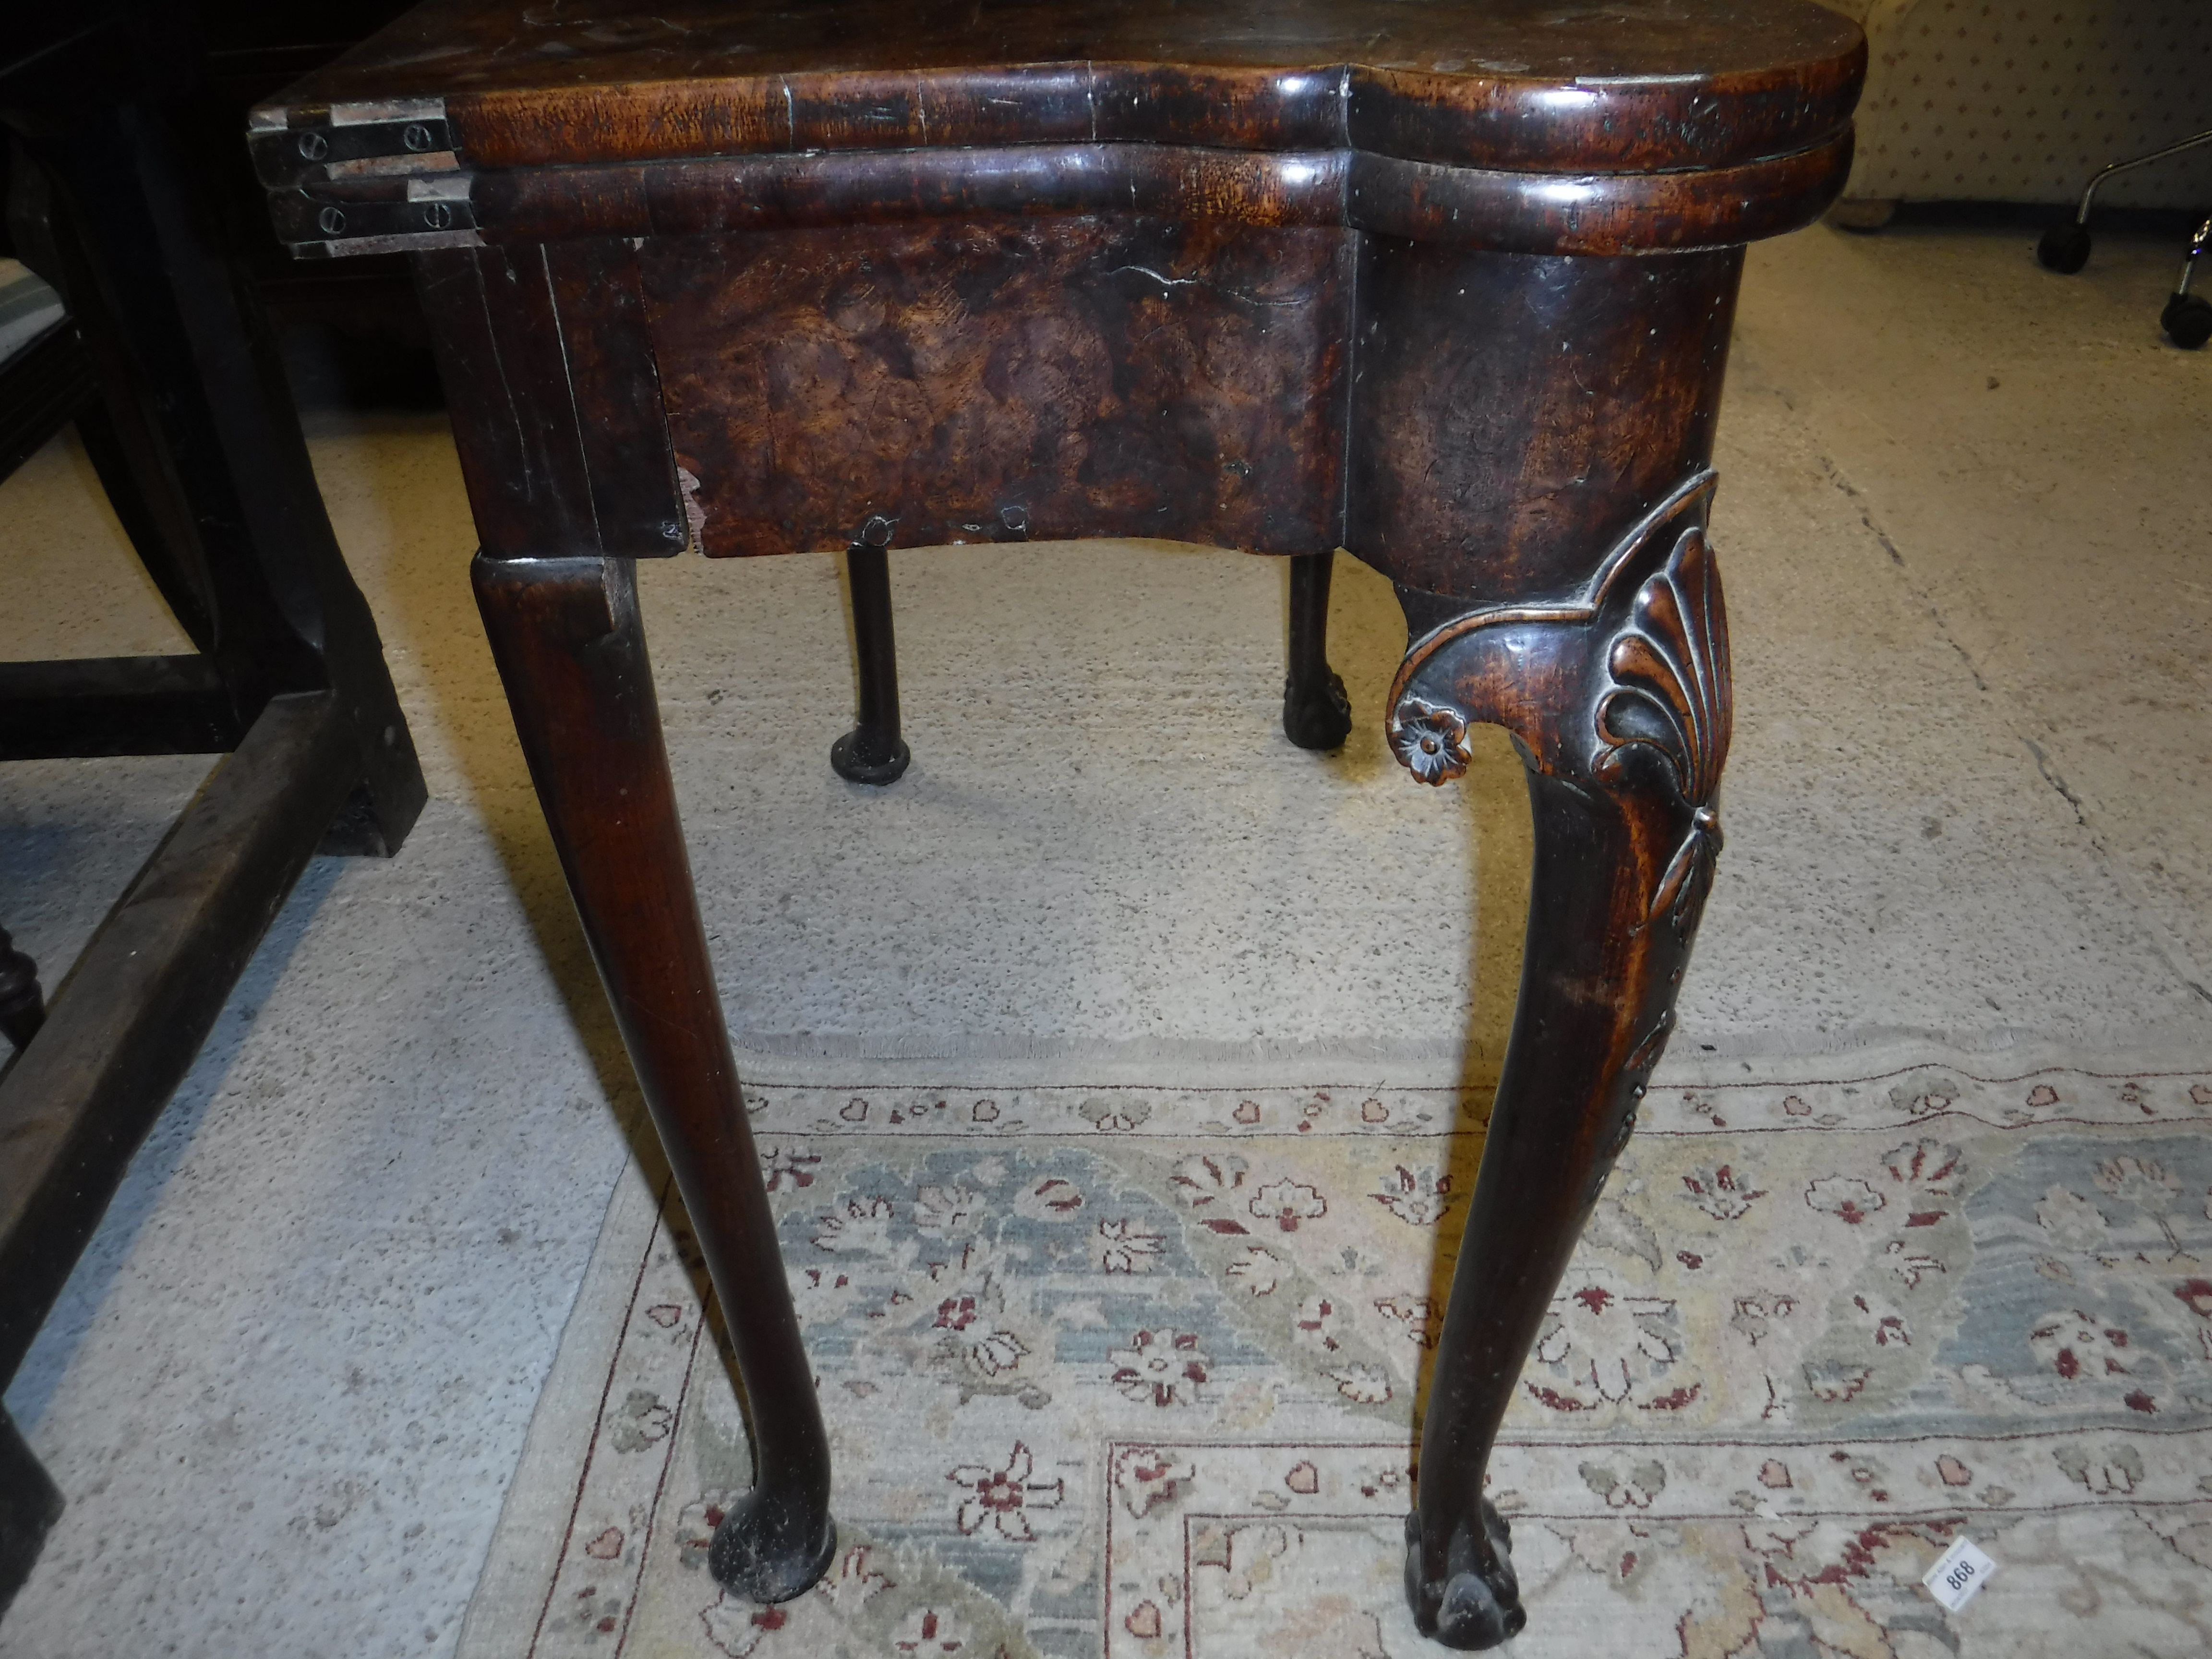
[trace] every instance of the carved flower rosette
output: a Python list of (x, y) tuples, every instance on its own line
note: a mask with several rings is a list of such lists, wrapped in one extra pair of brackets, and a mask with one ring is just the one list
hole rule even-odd
[(1395, 754), (1419, 781), (1437, 786), (1464, 773), (1471, 757), (1466, 742), (1468, 723), (1456, 710), (1431, 704), (1418, 697), (1407, 696), (1401, 700), (1387, 723), (1387, 738)]
[(1668, 763), (1679, 796), (1692, 809), (1692, 824), (1656, 886), (1646, 920), (1671, 910), (1676, 928), (1686, 933), (1708, 888), (1723, 842), (1715, 799), (1732, 731), (1732, 695), (1726, 617), (1717, 565), (1702, 528), (1684, 531), (1664, 567), (1647, 579), (1637, 592), (1626, 625), (1610, 647), (1606, 665), (1611, 685), (1597, 705), (1596, 728), (1602, 745), (1592, 769), (1601, 779), (1618, 777), (1625, 750), (1639, 744), (1655, 751)]

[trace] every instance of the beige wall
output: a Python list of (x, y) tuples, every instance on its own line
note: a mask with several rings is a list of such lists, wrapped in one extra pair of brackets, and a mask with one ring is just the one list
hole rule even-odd
[[(1833, 8), (1859, 19), (1869, 34), (1869, 84), (1859, 111), (1857, 156), (1848, 198), (2061, 202), (2075, 198), (2099, 167), (2212, 126), (2212, 0), (1843, 0)], [(2099, 192), (2102, 204), (2212, 210), (2212, 146), (2118, 178)]]

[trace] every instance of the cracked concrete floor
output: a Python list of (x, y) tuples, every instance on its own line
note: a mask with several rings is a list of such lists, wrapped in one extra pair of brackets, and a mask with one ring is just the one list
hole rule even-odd
[(2154, 326), (2177, 255), (2165, 241), (2103, 239), (2088, 271), (2056, 279), (2021, 258), (2020, 237), (1910, 231), (1865, 240), (1819, 231), (1757, 249), (1739, 331), (1733, 409), (1771, 397), (1816, 441), (1821, 472), (1847, 497), (1893, 562), (1898, 586), (1967, 673), (1960, 702), (1991, 716), (1995, 733), (2027, 760), (2074, 823), (2084, 883), (2106, 883), (2185, 1004), (2142, 1003), (2143, 1023), (2199, 1018), (2212, 999), (2212, 845), (2203, 829), (2212, 799), (2212, 750), (2205, 742), (2207, 623), (2212, 621), (2212, 501), (2191, 484), (2212, 402), (2205, 359), (2165, 346)]
[[(468, 528), (449, 441), (439, 420), (318, 417), (316, 463), (422, 750), (434, 800), (398, 860), (312, 866), (130, 1176), (7, 1401), (71, 1505), (0, 1635), (7, 1655), (449, 1652), (635, 1120), (634, 1092), (559, 885), (466, 593)], [(2212, 1039), (2212, 765), (2205, 758), (2208, 500), (2197, 484), (2212, 361), (2166, 348), (2154, 322), (2175, 247), (2108, 237), (2080, 278), (2039, 272), (2027, 234), (1899, 229), (1863, 240), (1818, 228), (1752, 251), (1723, 428), (1716, 537), (1729, 575), (1741, 713), (1727, 799), (1729, 845), (1685, 997), (1676, 1055), (1825, 1055), (1905, 1033), (1972, 1049), (2033, 1037), (2111, 1054)], [(915, 771), (880, 797), (836, 784), (823, 761), (851, 697), (833, 560), (655, 563), (644, 594), (684, 809), (731, 1018), (757, 1077), (960, 1065), (1105, 1079), (1331, 1073), (1480, 1080), (1493, 1070), (1510, 1010), (1528, 833), (1512, 756), (1495, 733), (1463, 786), (1435, 795), (1404, 785), (1379, 745), (1378, 706), (1402, 639), (1386, 584), (1342, 570), (1331, 635), (1360, 724), (1342, 757), (1301, 757), (1274, 733), (1282, 573), (1266, 562), (1128, 545), (911, 553), (893, 561)], [(0, 770), (0, 915), (56, 980), (209, 766), (189, 758), (15, 765)], [(58, 443), (2, 488), (0, 655), (96, 654), (179, 647), (70, 450)]]

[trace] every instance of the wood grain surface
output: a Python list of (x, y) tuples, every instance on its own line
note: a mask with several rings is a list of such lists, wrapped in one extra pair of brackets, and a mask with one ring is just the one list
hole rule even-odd
[(1499, 256), (1376, 237), (1361, 267), (1346, 545), (1402, 586), (1469, 601), (1566, 596), (1623, 532), (1711, 459), (1742, 252), (1738, 250), (1614, 259)]
[[(1553, 175), (1433, 165), (1342, 150), (1271, 154), (1136, 144), (1025, 145), (951, 150), (852, 153), (516, 169), (477, 176), (471, 194), (476, 231), (492, 244), (592, 236), (637, 237), (962, 217), (1118, 212), (1255, 225), (1337, 226), (1458, 246), (1537, 253), (1606, 253), (1723, 246), (1794, 229), (1835, 197), (1849, 172), (1852, 145), (1848, 132), (1817, 148), (1740, 167), (1649, 174)], [(291, 191), (272, 198), (278, 234), (294, 241), (321, 235), (313, 221), (325, 192)]]
[(1011, 514), (1034, 538), (1158, 535), (1272, 552), (1325, 551), (1340, 541), (1345, 350), (1352, 242), (1340, 229), (1254, 229), (1121, 216), (825, 229), (647, 240), (639, 257), (673, 443), (702, 548), (714, 556), (848, 546), (870, 516), (893, 520), (896, 545), (1006, 539)]
[(434, 251), (418, 255), (423, 295), (445, 360), (459, 451), (483, 549), (493, 556), (672, 554), (695, 544), (713, 557), (846, 549), (878, 518), (882, 546), (1143, 535), (1288, 555), (1347, 548), (1404, 588), (1464, 604), (1563, 598), (1579, 588), (1598, 554), (1711, 459), (1741, 250), (1606, 258), (1498, 254), (1328, 228), (1194, 223), (1121, 215), (882, 224)]
[(1419, 6), (1376, 0), (1086, 0), (1046, 7), (1010, 0), (837, 0), (801, 7), (714, 0), (671, 0), (649, 12), (611, 0), (557, 8), (509, 0), (431, 0), (264, 108), (264, 125), (310, 125), (332, 106), (437, 98), (470, 164), (490, 167), (642, 157), (1073, 141), (1142, 142), (1266, 149), (1346, 146), (1418, 160), (1544, 171), (1646, 171), (1725, 164), (1816, 145), (1843, 129), (1854, 101), (1865, 47), (1856, 24), (1808, 0), (1458, 0)]

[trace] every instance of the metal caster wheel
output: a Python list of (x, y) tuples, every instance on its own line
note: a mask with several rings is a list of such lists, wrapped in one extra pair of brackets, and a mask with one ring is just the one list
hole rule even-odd
[(2063, 274), (2075, 274), (2083, 269), (2088, 258), (2092, 244), (2089, 233), (2079, 223), (2067, 222), (2053, 226), (2044, 234), (2037, 245), (2036, 258), (2044, 269)]
[(2192, 350), (2203, 347), (2212, 336), (2212, 302), (2197, 295), (2176, 295), (2169, 299), (2160, 316), (2161, 327), (2176, 346)]

